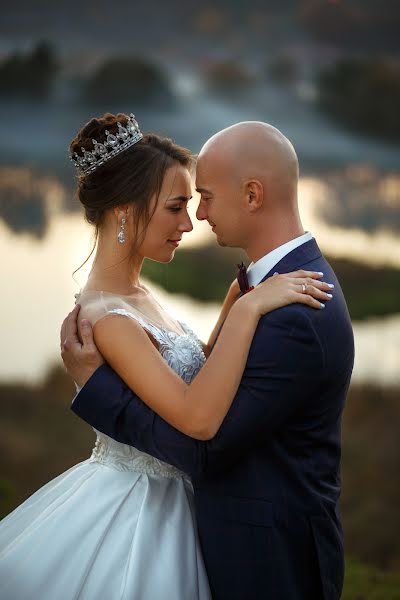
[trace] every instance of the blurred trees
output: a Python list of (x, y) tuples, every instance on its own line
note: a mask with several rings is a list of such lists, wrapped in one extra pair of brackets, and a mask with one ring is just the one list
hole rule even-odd
[(201, 6), (199, 3), (199, 10), (193, 15), (193, 23), (196, 29), (200, 31), (203, 34), (219, 34), (225, 25), (227, 16), (223, 10), (211, 5)]
[(317, 40), (325, 44), (338, 45), (349, 48), (363, 49), (368, 51), (375, 50), (398, 51), (400, 47), (400, 38), (398, 33), (400, 26), (400, 6), (397, 0), (348, 0), (344, 1), (336, 0), (303, 0), (300, 9), (300, 20), (305, 29)]
[[(173, 264), (167, 266), (145, 259), (142, 275), (156, 282), (168, 291), (185, 294), (202, 301), (222, 301), (231, 282), (236, 276), (236, 263), (244, 260), (244, 252), (237, 249), (225, 248), (221, 251), (218, 247), (208, 246), (181, 250), (176, 253)], [(192, 265), (196, 265), (195, 270)]]
[[(90, 76), (79, 77), (79, 84), (76, 94), (78, 102), (82, 99), (92, 104), (112, 105), (119, 104), (142, 104), (166, 107), (170, 106), (174, 98), (173, 92), (165, 70), (159, 65), (147, 59), (139, 57), (122, 57), (107, 58)], [(30, 53), (23, 54), (18, 52), (13, 53), (6, 57), (0, 65), (0, 95), (5, 98), (10, 97), (17, 97), (32, 100), (46, 98), (50, 93), (57, 76), (61, 74), (61, 68), (52, 45), (42, 40), (35, 46)]]
[(267, 71), (269, 78), (276, 83), (287, 86), (292, 85), (298, 80), (300, 73), (300, 66), (295, 56), (287, 53), (281, 53), (274, 58), (269, 65)]
[(322, 109), (349, 127), (365, 133), (385, 138), (389, 140), (400, 140), (400, 67), (386, 59), (376, 59), (341, 60), (332, 67), (326, 69), (321, 72), (318, 79), (320, 102)]
[(69, 408), (75, 393), (74, 385), (61, 366), (51, 369), (46, 380), (42, 386), (32, 387), (22, 384), (4, 384), (0, 386), (0, 471), (3, 484), (0, 490), (1, 507), (5, 516), (5, 509), (11, 510), (42, 485), (74, 464), (88, 457), (95, 438), (92, 428), (76, 417)]
[[(236, 276), (236, 270), (235, 265), (245, 259), (243, 251), (236, 249), (207, 246), (181, 250), (176, 254), (173, 264), (167, 266), (146, 259), (143, 270), (143, 275), (156, 282), (170, 292), (185, 294), (202, 301), (222, 301), (225, 296), (227, 288)], [(328, 259), (335, 271), (343, 289), (352, 319), (360, 320), (372, 316), (380, 316), (397, 313), (400, 305), (400, 270), (389, 267), (374, 268), (362, 264), (340, 259)], [(197, 269), (192, 269), (195, 263)]]
[(344, 293), (352, 320), (361, 320), (373, 316), (379, 317), (389, 314), (395, 314), (399, 312), (400, 302), (400, 271), (392, 267), (370, 267), (341, 259), (329, 259), (331, 264), (339, 280)]
[(252, 74), (245, 66), (234, 60), (228, 60), (226, 61), (219, 61), (209, 65), (204, 74), (204, 79), (209, 90), (220, 95), (235, 96), (240, 95), (241, 92), (245, 92), (257, 82)]
[(48, 42), (42, 41), (37, 44), (30, 53), (24, 55), (20, 53), (16, 52), (7, 57), (0, 65), (0, 94), (5, 97), (10, 96), (32, 99), (42, 99), (50, 93), (56, 75), (59, 69), (59, 65), (53, 48)]
[(103, 105), (124, 104), (143, 104), (157, 106), (168, 107), (173, 99), (173, 93), (166, 74), (160, 66), (143, 58), (115, 57), (107, 60), (99, 66), (89, 78), (84, 89), (84, 98), (91, 103), (98, 103)]
[(346, 559), (346, 565), (344, 587), (343, 594), (340, 600), (400, 600), (400, 574), (384, 572), (353, 559)]
[(6, 222), (9, 228), (18, 233), (28, 232), (39, 239), (43, 238), (47, 230), (48, 220), (46, 208), (43, 200), (36, 195), (31, 198), (25, 197), (19, 194), (17, 190), (9, 188), (9, 194), (4, 201), (1, 197), (5, 196), (5, 191), (3, 186), (0, 196), (0, 218)]
[[(400, 531), (400, 480), (398, 476), (400, 469), (400, 459), (398, 435), (400, 428), (400, 388), (393, 388), (362, 385), (352, 387), (346, 405), (343, 424), (343, 443), (342, 466), (343, 493), (341, 503), (345, 534), (345, 546), (347, 553), (357, 557), (368, 563), (395, 570), (400, 568), (400, 548), (398, 531)], [(383, 346), (382, 351), (383, 361), (385, 350)]]
[[(0, 217), (13, 232), (20, 233), (29, 233), (39, 239), (43, 238), (46, 234), (49, 220), (47, 206), (50, 201), (45, 198), (50, 196), (50, 192), (60, 187), (56, 179), (39, 175), (32, 169), (28, 167), (5, 167), (0, 167)], [(57, 200), (52, 200), (53, 206)]]

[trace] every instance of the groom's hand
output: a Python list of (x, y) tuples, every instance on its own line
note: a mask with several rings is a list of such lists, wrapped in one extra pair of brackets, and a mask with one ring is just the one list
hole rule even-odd
[(60, 332), (60, 338), (61, 356), (65, 367), (68, 373), (79, 386), (83, 387), (97, 369), (100, 366), (105, 362), (94, 342), (92, 328), (90, 322), (86, 320), (82, 320), (80, 324), (80, 335), (82, 344), (78, 336), (78, 327), (77, 320), (80, 308), (79, 303), (75, 307), (64, 320)]

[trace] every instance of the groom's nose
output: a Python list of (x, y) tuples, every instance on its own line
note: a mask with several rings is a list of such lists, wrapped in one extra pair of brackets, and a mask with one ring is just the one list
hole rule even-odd
[(206, 220), (207, 218), (207, 214), (206, 205), (204, 201), (200, 200), (199, 203), (199, 205), (196, 212), (196, 218), (201, 221), (202, 220)]

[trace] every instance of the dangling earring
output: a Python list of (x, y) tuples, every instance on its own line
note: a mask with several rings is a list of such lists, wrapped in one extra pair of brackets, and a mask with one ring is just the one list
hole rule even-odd
[(121, 221), (120, 230), (117, 237), (118, 237), (118, 241), (120, 244), (124, 244), (126, 240), (125, 237), (125, 227), (126, 219), (124, 216)]

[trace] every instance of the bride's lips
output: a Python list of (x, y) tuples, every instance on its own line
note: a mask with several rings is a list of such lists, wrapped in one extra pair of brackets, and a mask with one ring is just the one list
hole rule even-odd
[(182, 239), (179, 239), (175, 240), (168, 240), (168, 244), (169, 243), (175, 247), (178, 247), (181, 240)]

